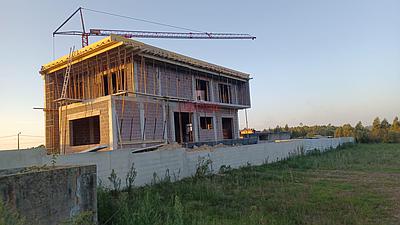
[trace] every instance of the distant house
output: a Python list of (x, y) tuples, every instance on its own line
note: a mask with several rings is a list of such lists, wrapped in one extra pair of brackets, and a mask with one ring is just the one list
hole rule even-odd
[[(63, 154), (83, 151), (95, 148), (110, 150), (156, 145), (169, 142), (187, 143), (239, 139), (238, 110), (250, 108), (249, 74), (244, 73), (192, 58), (119, 36), (113, 35), (74, 52), (71, 61), (68, 55), (42, 66), (40, 73), (44, 79), (46, 147), (49, 153), (59, 153)], [(66, 85), (64, 77), (68, 68), (70, 68), (70, 77)], [(61, 95), (64, 85), (66, 89), (66, 98)]]

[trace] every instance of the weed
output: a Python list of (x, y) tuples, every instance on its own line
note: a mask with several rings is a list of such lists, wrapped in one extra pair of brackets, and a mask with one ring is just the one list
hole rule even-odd
[(92, 211), (84, 211), (86, 212), (82, 212), (72, 218), (63, 224), (68, 225), (92, 225), (94, 224), (93, 217), (94, 216)]
[(125, 180), (126, 186), (126, 190), (127, 188), (128, 193), (131, 193), (133, 185), (137, 175), (137, 172), (134, 166), (134, 163), (132, 163), (130, 168), (126, 176)]
[(110, 182), (112, 186), (114, 193), (116, 193), (120, 191), (121, 184), (121, 180), (117, 175), (114, 169), (112, 169), (112, 171), (109, 177), (108, 178), (108, 179)]
[(195, 175), (196, 178), (203, 178), (211, 174), (212, 174), (212, 160), (208, 157), (209, 158), (203, 157), (199, 157), (198, 160), (197, 167)]
[(232, 170), (231, 166), (230, 165), (226, 166), (227, 165), (221, 165), (221, 166), (218, 173), (221, 174), (226, 173)]
[(55, 167), (57, 162), (58, 154), (53, 153), (51, 159), (51, 163), (52, 167)]

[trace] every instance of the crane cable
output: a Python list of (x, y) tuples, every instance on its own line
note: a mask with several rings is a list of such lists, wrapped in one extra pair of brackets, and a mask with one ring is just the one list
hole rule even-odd
[(189, 31), (194, 32), (203, 32), (204, 34), (204, 31), (201, 31), (187, 28), (173, 25), (163, 23), (159, 22), (152, 21), (138, 18), (112, 13), (97, 10), (81, 7), (81, 9), (86, 10), (92, 12), (103, 14), (107, 15), (112, 16), (138, 21), (152, 24), (157, 25), (173, 28)]

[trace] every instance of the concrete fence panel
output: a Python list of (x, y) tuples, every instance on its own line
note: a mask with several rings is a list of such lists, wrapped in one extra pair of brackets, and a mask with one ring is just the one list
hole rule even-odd
[(194, 175), (200, 162), (208, 159), (212, 162), (210, 166), (215, 174), (223, 166), (229, 166), (232, 168), (237, 168), (247, 165), (258, 165), (275, 162), (286, 158), (293, 154), (305, 153), (317, 149), (321, 151), (325, 151), (350, 142), (354, 142), (353, 138), (343, 138), (331, 138), (311, 139), (293, 140), (274, 143), (269, 142), (252, 145), (235, 146), (201, 150), (197, 149), (189, 150), (182, 148), (170, 150), (159, 150), (150, 152), (138, 153), (132, 153), (132, 150), (126, 149), (104, 152), (99, 152), (63, 155), (54, 158), (43, 150), (0, 151), (0, 169), (5, 169), (31, 166), (52, 165), (52, 161), (56, 161), (56, 165), (97, 165), (97, 174), (99, 182), (106, 186), (111, 185), (108, 179), (113, 169), (121, 180), (121, 185), (125, 186), (125, 177), (133, 164), (137, 172), (137, 176), (135, 181), (135, 185), (141, 185), (150, 184), (155, 179), (158, 181), (168, 175), (172, 179), (180, 179)]

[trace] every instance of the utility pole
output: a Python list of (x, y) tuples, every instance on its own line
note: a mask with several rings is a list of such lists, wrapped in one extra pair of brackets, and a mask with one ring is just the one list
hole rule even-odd
[(17, 137), (18, 141), (17, 142), (18, 150), (20, 150), (20, 136), (21, 132), (18, 132)]

